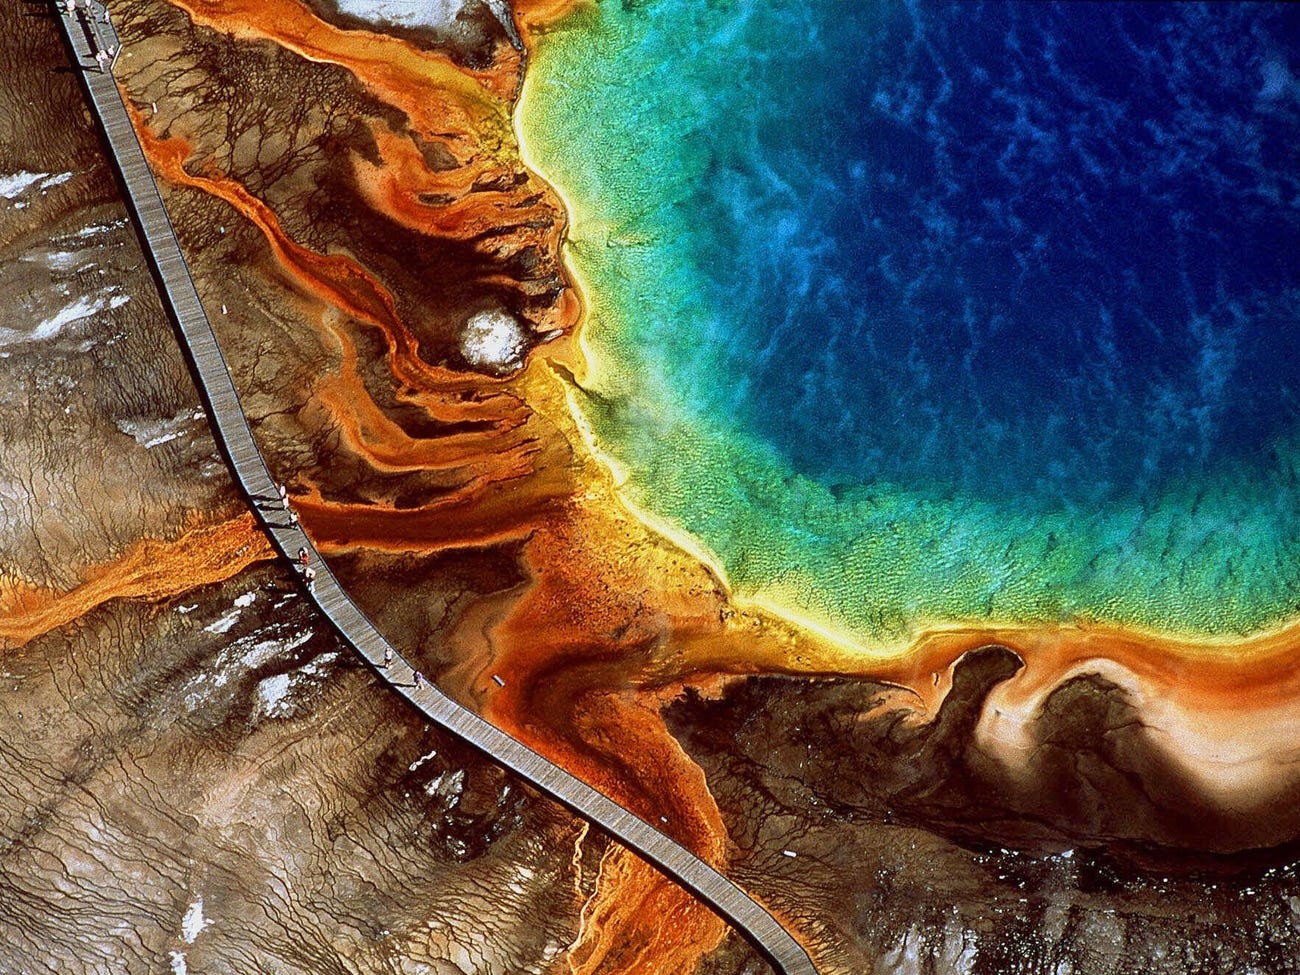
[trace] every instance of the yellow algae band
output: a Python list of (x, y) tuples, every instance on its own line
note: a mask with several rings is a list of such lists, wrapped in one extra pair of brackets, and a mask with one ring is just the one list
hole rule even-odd
[[(881, 650), (903, 646), (918, 632), (946, 622), (969, 621), (1032, 624), (1105, 621), (1166, 633), (1229, 637), (1272, 628), (1296, 614), (1294, 568), (1272, 545), (1242, 546), (1224, 553), (1224, 525), (1246, 538), (1276, 538), (1276, 508), (1260, 490), (1254, 506), (1249, 483), (1215, 497), (1193, 491), (1167, 494), (1158, 507), (1079, 513), (1025, 514), (987, 502), (926, 499), (881, 487), (856, 489), (837, 497), (820, 484), (790, 474), (760, 448), (696, 425), (675, 427), (667, 437), (637, 441), (647, 451), (633, 456), (611, 450), (625, 466), (624, 491), (633, 503), (705, 540), (737, 595), (780, 608), (825, 629)], [(586, 402), (600, 445), (619, 440), (599, 405)], [(791, 519), (791, 497), (798, 507)]]

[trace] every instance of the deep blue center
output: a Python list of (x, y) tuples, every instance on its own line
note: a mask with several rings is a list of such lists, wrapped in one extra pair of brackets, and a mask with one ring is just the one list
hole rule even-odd
[[(1255, 462), (1277, 435), (1296, 429), (1300, 374), (1300, 171), (1300, 84), (1294, 76), (1300, 15), (1294, 7), (1091, 4), (970, 4), (898, 6), (811, 4), (803, 37), (754, 37), (733, 97), (734, 130), (714, 140), (711, 168), (692, 204), (712, 231), (691, 241), (719, 306), (735, 325), (715, 352), (723, 380), (709, 398), (781, 451), (796, 468), (828, 483), (887, 480), (908, 489), (1013, 496), (1048, 504), (1141, 496), (1217, 463)], [(747, 30), (772, 32), (759, 18)]]

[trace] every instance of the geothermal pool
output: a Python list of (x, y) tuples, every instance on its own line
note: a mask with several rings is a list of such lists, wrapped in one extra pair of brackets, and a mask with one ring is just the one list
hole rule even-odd
[(584, 342), (591, 368), (574, 403), (619, 472), (628, 501), (713, 552), (735, 591), (873, 646), (897, 645), (922, 627), (951, 621), (1061, 622), (1092, 620), (1205, 636), (1261, 630), (1295, 615), (1300, 547), (1297, 482), (1300, 189), (1293, 147), (1300, 142), (1300, 86), (1286, 64), (1300, 21), (1291, 7), (1153, 5), (670, 3), (605, 5), (573, 15), (538, 42), (518, 119), (530, 160), (565, 194), (572, 215), (567, 255), (588, 301)]

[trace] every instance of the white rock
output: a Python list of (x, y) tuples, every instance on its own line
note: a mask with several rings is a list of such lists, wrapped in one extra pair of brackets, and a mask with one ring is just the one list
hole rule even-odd
[(126, 223), (125, 219), (103, 224), (97, 224), (88, 226), (77, 232), (74, 237), (81, 238), (85, 238), (107, 232), (116, 227), (122, 226)]
[(82, 265), (84, 260), (80, 252), (74, 251), (52, 251), (46, 257), (47, 264), (50, 268), (57, 271), (70, 271), (75, 270)]
[(195, 940), (202, 931), (214, 922), (209, 919), (205, 919), (203, 912), (203, 899), (201, 894), (194, 902), (190, 904), (182, 920), (182, 937), (187, 944), (193, 944)]
[(0, 176), (0, 195), (7, 199), (15, 199), (33, 185), (51, 175), (47, 173), (35, 173), (20, 171), (6, 176)]
[(525, 332), (519, 322), (510, 314), (497, 310), (485, 310), (472, 315), (467, 322), (461, 340), (461, 352), (470, 364), (496, 372), (506, 372), (518, 367), (521, 363), (525, 344)]
[[(265, 640), (256, 642), (251, 648), (246, 651), (240, 659), (240, 663), (246, 668), (251, 669), (260, 666), (277, 655), (283, 655), (288, 653), (307, 642), (312, 636), (312, 630), (307, 630), (299, 633), (287, 640)], [(239, 643), (241, 650), (247, 643)]]
[(263, 712), (269, 716), (274, 716), (284, 713), (283, 703), (289, 692), (291, 679), (289, 674), (278, 674), (260, 681), (257, 690), (262, 706)]
[(215, 634), (224, 634), (232, 627), (237, 620), (240, 614), (240, 610), (236, 609), (228, 612), (212, 623), (204, 627), (204, 631)]
[(437, 755), (437, 750), (435, 749), (415, 761), (408, 766), (408, 771), (414, 772), (429, 760)]
[(385, 23), (404, 27), (444, 29), (452, 25), (456, 17), (465, 5), (465, 0), (337, 0), (340, 12), (374, 23)]

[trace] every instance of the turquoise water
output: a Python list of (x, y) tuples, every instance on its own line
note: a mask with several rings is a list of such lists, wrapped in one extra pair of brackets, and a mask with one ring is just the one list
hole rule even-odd
[(529, 154), (571, 202), (570, 255), (591, 305), (585, 336), (595, 367), (582, 408), (600, 443), (631, 475), (624, 489), (632, 501), (690, 531), (720, 558), (734, 587), (868, 640), (894, 639), (927, 622), (972, 618), (1018, 621), (1096, 618), (1185, 631), (1241, 633), (1294, 614), (1300, 589), (1296, 464), (1300, 318), (1300, 191), (1292, 147), (1300, 142), (1299, 88), (1290, 70), (1300, 22), (1290, 8), (1093, 5), (689, 3), (602, 3), (542, 39), (520, 117)]

